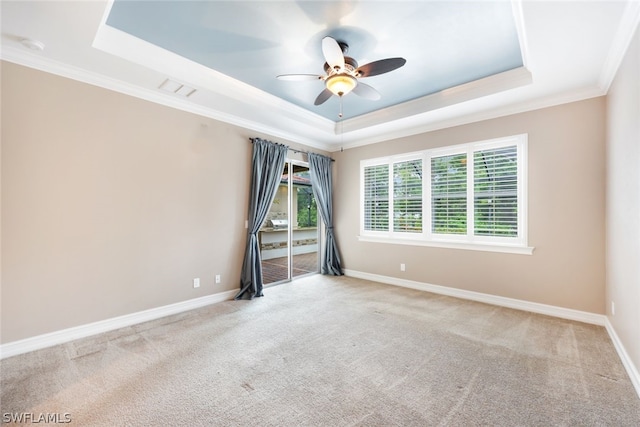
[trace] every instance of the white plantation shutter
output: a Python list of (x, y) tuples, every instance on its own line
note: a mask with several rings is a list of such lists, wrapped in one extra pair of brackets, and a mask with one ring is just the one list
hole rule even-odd
[(467, 234), (467, 153), (456, 154), (431, 158), (431, 198), (432, 232), (439, 234)]
[(407, 232), (418, 233), (422, 232), (422, 159), (393, 163), (393, 231), (398, 232)]
[(369, 166), (364, 168), (364, 230), (373, 231), (389, 231), (389, 164)]
[(361, 212), (360, 239), (368, 241), (529, 254), (534, 250), (527, 246), (527, 134), (447, 146), (375, 159), (361, 160)]
[(517, 146), (502, 147), (474, 152), (474, 235), (479, 236), (518, 237), (518, 191)]

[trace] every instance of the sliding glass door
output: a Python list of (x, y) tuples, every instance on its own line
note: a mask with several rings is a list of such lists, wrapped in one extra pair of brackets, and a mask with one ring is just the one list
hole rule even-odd
[(289, 160), (285, 164), (276, 196), (265, 221), (261, 228), (259, 235), (264, 285), (281, 283), (303, 275), (319, 272), (319, 218), (315, 199), (312, 193), (308, 164)]

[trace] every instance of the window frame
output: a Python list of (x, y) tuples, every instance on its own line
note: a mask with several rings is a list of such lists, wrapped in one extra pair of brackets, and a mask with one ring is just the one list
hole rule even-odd
[[(534, 248), (528, 246), (528, 167), (528, 134), (520, 134), (510, 136), (442, 147), (360, 161), (360, 233), (358, 237), (361, 241), (474, 250), (524, 254), (532, 254)], [(475, 176), (474, 152), (516, 146), (517, 159), (516, 161), (517, 173), (516, 194), (517, 198), (517, 233), (515, 237), (475, 235), (475, 193), (474, 182)], [(466, 154), (467, 160), (466, 190), (467, 194), (466, 234), (446, 234), (433, 232), (432, 215), (432, 204), (431, 159), (449, 155)], [(393, 200), (393, 175), (394, 163), (422, 159), (422, 232), (394, 231)], [(388, 165), (389, 173), (389, 219), (388, 230), (384, 231), (365, 230), (364, 181), (366, 167)]]
[[(388, 163), (383, 162), (381, 163), (376, 162), (376, 158), (371, 161), (365, 161), (366, 165), (360, 167), (360, 229), (365, 231), (365, 225), (368, 223), (377, 225), (379, 221), (371, 221), (367, 222), (365, 218), (367, 211), (365, 203), (366, 201), (366, 196), (365, 192), (366, 188), (365, 181), (366, 178), (365, 169), (367, 167), (387, 166), (387, 210), (389, 207), (391, 196), (388, 192), (389, 184), (389, 170)], [(368, 233), (372, 233), (372, 235), (381, 235), (387, 232), (374, 230), (367, 230)], [(389, 217), (387, 220), (387, 229), (389, 229), (390, 219)]]
[[(424, 160), (423, 156), (399, 156), (394, 162), (390, 164), (389, 176), (391, 180), (389, 185), (390, 197), (390, 206), (389, 213), (392, 217), (390, 215), (390, 223), (393, 224), (393, 230), (389, 227), (391, 232), (395, 235), (405, 236), (414, 235), (421, 235), (424, 231), (424, 180), (420, 179), (421, 189), (420, 195), (421, 209), (421, 231), (418, 232), (414, 231), (396, 231), (396, 226), (395, 221), (396, 215), (396, 201), (401, 200), (401, 198), (396, 199), (396, 189), (394, 177), (395, 177), (395, 164), (408, 163), (417, 160), (421, 161), (422, 167), (421, 174), (424, 178)], [(408, 198), (404, 200), (409, 200)]]

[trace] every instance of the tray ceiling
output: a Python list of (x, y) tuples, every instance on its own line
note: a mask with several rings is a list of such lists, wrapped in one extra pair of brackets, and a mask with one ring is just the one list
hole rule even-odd
[(322, 81), (291, 82), (276, 80), (275, 75), (295, 73), (324, 74), (321, 38), (330, 36), (349, 45), (348, 55), (357, 60), (360, 65), (379, 59), (401, 56), (408, 60), (407, 65), (397, 71), (361, 80), (377, 89), (382, 95), (380, 100), (370, 101), (352, 94), (344, 97), (344, 119), (365, 114), (523, 66), (522, 55), (511, 2), (397, 2), (392, 5), (388, 2), (195, 2), (138, 2), (115, 0), (105, 24), (299, 106), (330, 120), (338, 121), (339, 99), (334, 96), (321, 106), (315, 106), (313, 102), (324, 86)]
[[(640, 19), (640, 1), (514, 1), (510, 2), (364, 1), (323, 2), (319, 1), (91, 1), (1, 1), (2, 17), (2, 59), (43, 70), (319, 148), (335, 150), (605, 94)], [(338, 99), (334, 97), (318, 108), (312, 103), (323, 87), (322, 81), (295, 82), (276, 80), (276, 75), (295, 73), (323, 74), (321, 39), (327, 35), (350, 44), (348, 54), (362, 64), (389, 57), (405, 57), (407, 65), (389, 73), (361, 80), (379, 90), (382, 99), (374, 102), (351, 94), (344, 97), (344, 119), (338, 119)], [(25, 40), (41, 43), (42, 50)], [(184, 87), (175, 93), (165, 89)]]

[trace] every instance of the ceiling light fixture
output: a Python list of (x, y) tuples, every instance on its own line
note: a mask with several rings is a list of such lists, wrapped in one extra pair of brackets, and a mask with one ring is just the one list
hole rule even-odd
[(349, 93), (356, 87), (358, 83), (356, 79), (352, 76), (348, 74), (344, 74), (335, 74), (327, 78), (325, 82), (327, 89), (337, 96), (341, 97)]

